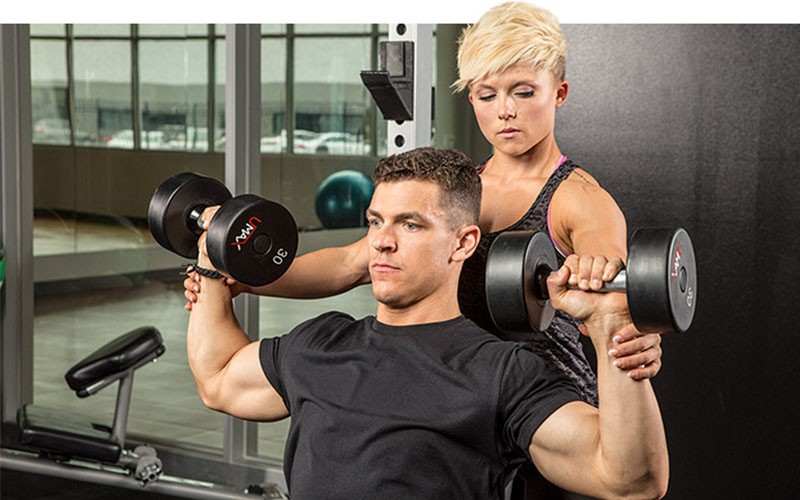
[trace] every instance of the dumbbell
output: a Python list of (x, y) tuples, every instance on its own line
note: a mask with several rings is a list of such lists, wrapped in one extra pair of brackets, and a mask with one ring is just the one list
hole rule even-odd
[(298, 236), (295, 221), (287, 209), (279, 204), (254, 195), (247, 194), (233, 197), (225, 185), (214, 179), (189, 172), (184, 172), (170, 177), (157, 187), (151, 199), (148, 210), (148, 222), (150, 230), (157, 242), (166, 249), (184, 257), (194, 259), (198, 254), (197, 242), (204, 230), (201, 216), (206, 207), (221, 205), (208, 225), (207, 247), (210, 260), (216, 269), (237, 281), (252, 286), (261, 286), (276, 280), (286, 271), (293, 260), (297, 250)]
[[(697, 281), (694, 250), (688, 233), (683, 228), (644, 228), (636, 231), (630, 239), (627, 267), (610, 282), (606, 282), (598, 292), (626, 292), (630, 315), (638, 330), (644, 332), (686, 332), (693, 321), (697, 297)], [(546, 280), (558, 267), (554, 247), (547, 235), (541, 232), (515, 231), (500, 234), (491, 245), (487, 259), (485, 284), (488, 309), (495, 326), (503, 332), (519, 332), (542, 331), (550, 325), (555, 312), (549, 300)]]

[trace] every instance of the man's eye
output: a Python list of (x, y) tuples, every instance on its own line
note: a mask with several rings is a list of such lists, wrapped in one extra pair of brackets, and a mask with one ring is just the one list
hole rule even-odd
[(406, 222), (406, 225), (407, 229), (411, 230), (415, 230), (419, 228), (420, 227), (416, 224), (411, 222)]
[(380, 225), (380, 221), (377, 219), (369, 219), (367, 222), (369, 226), (375, 227), (379, 227)]

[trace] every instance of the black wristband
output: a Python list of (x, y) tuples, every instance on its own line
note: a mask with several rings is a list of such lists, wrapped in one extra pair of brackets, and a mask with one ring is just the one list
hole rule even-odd
[(202, 276), (215, 279), (220, 278), (224, 278), (226, 277), (217, 271), (200, 267), (196, 264), (185, 264), (185, 266), (188, 266), (183, 274), (188, 274), (192, 272), (196, 272)]

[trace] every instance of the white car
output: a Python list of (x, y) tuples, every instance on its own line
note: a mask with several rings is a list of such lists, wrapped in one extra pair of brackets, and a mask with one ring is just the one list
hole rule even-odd
[(370, 144), (364, 142), (364, 138), (343, 132), (327, 132), (320, 135), (314, 147), (313, 152), (317, 154), (346, 155), (368, 155), (371, 150)]
[[(113, 134), (105, 143), (106, 147), (122, 149), (133, 149), (134, 145), (134, 134), (132, 130), (128, 129), (123, 129)], [(140, 149), (165, 149), (164, 131), (143, 131), (140, 137)]]

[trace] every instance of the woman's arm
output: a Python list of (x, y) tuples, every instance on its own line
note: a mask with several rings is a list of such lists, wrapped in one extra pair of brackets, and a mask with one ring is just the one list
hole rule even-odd
[[(284, 275), (274, 282), (260, 287), (249, 287), (228, 279), (234, 297), (243, 291), (265, 296), (311, 299), (331, 296), (348, 291), (356, 286), (370, 282), (368, 266), (368, 250), (366, 237), (347, 246), (326, 248), (297, 257)], [(190, 311), (200, 289), (200, 278), (195, 272), (184, 281), (185, 294), (187, 301), (186, 309)]]
[[(595, 179), (581, 169), (576, 169), (553, 195), (550, 210), (550, 230), (554, 239), (567, 253), (588, 256), (607, 256), (610, 266), (581, 266), (577, 273), (571, 274), (569, 284), (585, 290), (598, 290), (605, 281), (611, 281), (624, 266), (627, 258), (627, 229), (624, 215), (611, 195), (600, 186)], [(655, 333), (634, 336), (623, 333), (620, 342), (614, 349), (611, 355), (618, 360), (617, 368), (627, 372), (629, 376), (637, 380), (654, 377), (661, 368), (661, 337)]]

